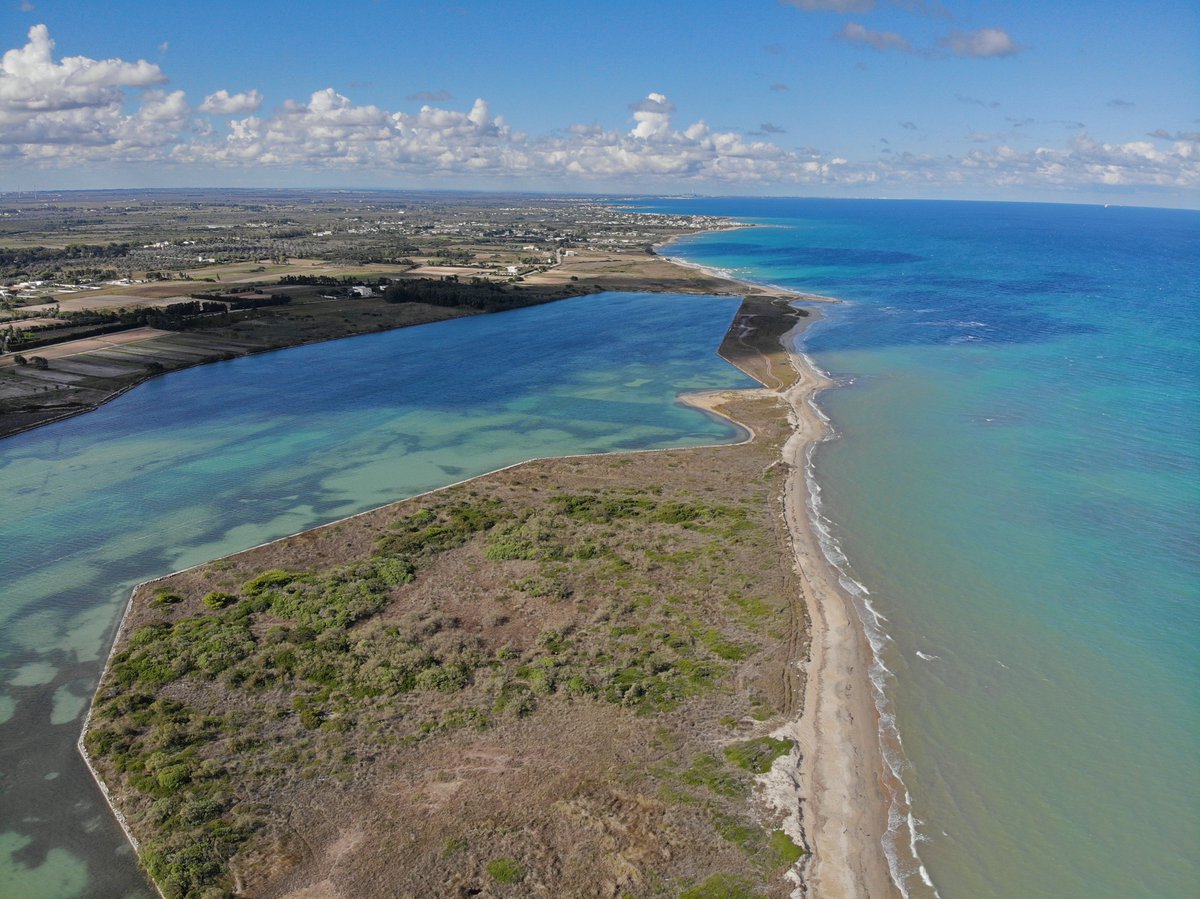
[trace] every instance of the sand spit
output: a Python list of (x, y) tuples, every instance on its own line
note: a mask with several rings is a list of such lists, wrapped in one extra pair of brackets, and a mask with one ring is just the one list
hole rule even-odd
[(816, 392), (832, 384), (791, 343), (804, 326), (803, 322), (785, 337), (798, 380), (781, 394), (787, 403), (794, 432), (783, 448), (783, 460), (790, 467), (783, 507), (810, 620), (811, 644), (802, 717), (775, 732), (797, 741), (798, 751), (780, 760), (764, 781), (771, 804), (789, 815), (788, 829), (809, 847), (794, 896), (837, 897), (880, 897), (901, 895), (890, 876), (882, 844), (887, 828), (887, 793), (884, 786), (877, 715), (869, 679), (870, 651), (856, 613), (823, 556), (809, 517), (805, 476), (808, 448), (825, 436), (826, 425), (810, 402)]

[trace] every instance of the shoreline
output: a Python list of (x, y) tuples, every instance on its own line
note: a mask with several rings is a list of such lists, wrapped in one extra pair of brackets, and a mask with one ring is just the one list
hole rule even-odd
[[(786, 816), (785, 828), (808, 852), (786, 876), (797, 887), (792, 896), (902, 896), (890, 873), (883, 842), (887, 829), (888, 805), (876, 707), (869, 678), (871, 656), (864, 629), (848, 595), (838, 585), (837, 573), (824, 556), (809, 511), (808, 458), (812, 447), (827, 437), (827, 424), (811, 401), (817, 392), (833, 385), (796, 346), (797, 337), (814, 319), (800, 321), (779, 340), (796, 380), (782, 389), (751, 388), (738, 394), (761, 393), (778, 397), (785, 404), (792, 431), (779, 458), (788, 468), (781, 508), (810, 623), (811, 655), (797, 664), (807, 674), (801, 717), (785, 723), (774, 733), (791, 738), (797, 747), (762, 777), (768, 802)], [(78, 741), (79, 752), (109, 807), (136, 851), (137, 843), (83, 744), (93, 715), (91, 705)], [(679, 395), (680, 402), (728, 419), (711, 406), (726, 390)], [(109, 659), (117, 646), (136, 596), (161, 576), (134, 587), (113, 636)], [(745, 435), (739, 443), (754, 441), (756, 433), (743, 422), (732, 421)], [(320, 530), (377, 510), (369, 510), (301, 533)], [(785, 293), (795, 301), (814, 301), (813, 297), (789, 290)], [(457, 483), (466, 483), (498, 473), (488, 472)], [(496, 471), (527, 465), (538, 460), (526, 460)], [(674, 450), (640, 450), (633, 453), (669, 452)], [(674, 265), (692, 265), (663, 256)], [(625, 451), (585, 456), (630, 454)], [(293, 538), (293, 534), (262, 545)], [(746, 284), (757, 292), (762, 286)]]
[[(840, 586), (840, 573), (826, 556), (813, 517), (816, 513), (810, 467), (812, 450), (833, 434), (828, 421), (814, 403), (820, 392), (835, 385), (798, 346), (800, 336), (820, 315), (800, 321), (779, 339), (797, 379), (775, 393), (786, 404), (793, 431), (779, 458), (788, 470), (782, 510), (809, 618), (810, 655), (802, 664), (807, 681), (800, 717), (781, 726), (771, 735), (793, 739), (797, 749), (778, 760), (762, 779), (770, 806), (785, 815), (785, 828), (808, 852), (789, 876), (797, 886), (792, 899), (808, 895), (848, 897), (906, 897), (885, 845), (894, 797), (905, 794), (903, 783), (885, 762), (875, 685), (870, 676), (876, 661), (863, 622), (849, 593)], [(841, 299), (749, 282), (731, 272), (659, 253), (661, 249), (692, 235), (679, 235), (654, 246), (654, 251), (673, 264), (746, 285), (753, 290), (775, 290), (800, 302), (841, 303)], [(714, 229), (711, 233), (757, 227), (749, 223)]]
[(869, 675), (873, 660), (866, 634), (850, 596), (838, 585), (838, 574), (825, 558), (811, 518), (808, 465), (811, 449), (829, 436), (828, 424), (812, 403), (816, 394), (834, 384), (794, 345), (806, 322), (789, 331), (783, 340), (798, 379), (780, 395), (788, 405), (793, 432), (782, 450), (789, 472), (782, 506), (810, 620), (810, 653), (806, 663), (806, 689), (801, 717), (775, 731), (796, 741), (799, 752), (785, 760), (784, 771), (771, 773), (767, 785), (773, 803), (784, 810), (793, 804), (798, 813), (797, 825), (812, 851), (802, 862), (804, 891), (814, 896), (877, 897), (904, 895), (892, 876), (883, 841), (888, 831), (889, 790), (885, 786), (887, 775), (880, 744), (879, 716)]
[(778, 285), (757, 283), (750, 281), (734, 272), (716, 267), (693, 262), (676, 256), (666, 255), (660, 251), (679, 241), (701, 234), (711, 234), (756, 228), (764, 226), (748, 223), (742, 223), (703, 231), (677, 235), (669, 239), (653, 245), (652, 249), (659, 257), (677, 266), (702, 272), (711, 277), (732, 281), (748, 288), (752, 291), (763, 291), (780, 295), (793, 297), (799, 301), (821, 303), (841, 303), (845, 301), (835, 297), (796, 290)]

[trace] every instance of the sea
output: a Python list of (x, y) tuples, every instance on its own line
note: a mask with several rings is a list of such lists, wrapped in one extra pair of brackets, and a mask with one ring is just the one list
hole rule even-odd
[(871, 637), (883, 749), (902, 785), (893, 798), (887, 848), (895, 878), (907, 896), (965, 897), (1200, 897), (1200, 213), (1183, 210), (1048, 204), (730, 198), (630, 201), (646, 211), (730, 216), (757, 226), (673, 242), (662, 252), (742, 278), (837, 298), (799, 345), (837, 383), (817, 400), (833, 431), (810, 458), (814, 520)]
[[(895, 201), (655, 198), (618, 201), (648, 211), (731, 216), (756, 227), (687, 238), (662, 252), (755, 281), (833, 297), (799, 346), (837, 383), (817, 400), (832, 429), (810, 458), (814, 521), (872, 640), (881, 743), (899, 780), (886, 847), (900, 888), (911, 897), (1192, 897), (1200, 894), (1200, 380), (1200, 213), (1119, 207)], [(152, 895), (73, 748), (87, 703), (132, 584), (532, 456), (712, 443), (740, 439), (728, 424), (678, 404), (679, 392), (750, 384), (713, 354), (737, 301), (608, 293), (530, 309), (320, 344), (187, 370), (148, 382), (99, 410), (0, 442), (0, 898), (143, 897)]]

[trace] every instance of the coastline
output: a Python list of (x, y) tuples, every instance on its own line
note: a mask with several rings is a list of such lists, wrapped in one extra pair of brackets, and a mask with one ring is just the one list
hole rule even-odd
[[(811, 628), (810, 658), (796, 663), (806, 676), (802, 714), (774, 731), (795, 741), (797, 749), (779, 760), (762, 780), (769, 803), (786, 816), (785, 828), (808, 853), (787, 876), (797, 886), (793, 896), (901, 896), (891, 877), (883, 845), (889, 815), (876, 710), (869, 678), (871, 655), (864, 631), (848, 595), (839, 587), (837, 573), (824, 558), (810, 514), (807, 462), (811, 448), (827, 436), (827, 424), (812, 404), (813, 395), (832, 384), (795, 345), (798, 335), (812, 320), (799, 321), (779, 341), (795, 379), (780, 389), (762, 388), (738, 393), (773, 395), (784, 402), (791, 431), (780, 458), (787, 473), (782, 510)], [(80, 753), (131, 843), (137, 845), (84, 746), (91, 709), (79, 740)], [(728, 418), (713, 407), (724, 393), (681, 395), (679, 401)], [(116, 648), (140, 586), (132, 592), (109, 652)], [(742, 422), (734, 422), (748, 434), (741, 443), (755, 439), (754, 430)], [(818, 299), (786, 290), (796, 302)], [(691, 264), (669, 258), (670, 263), (686, 267)], [(762, 290), (761, 285), (748, 285), (754, 293)]]
[(851, 600), (838, 583), (838, 575), (824, 557), (810, 515), (810, 491), (807, 468), (811, 448), (828, 436), (828, 426), (813, 404), (816, 393), (833, 385), (794, 344), (805, 322), (785, 334), (784, 341), (798, 380), (781, 394), (788, 406), (793, 432), (782, 451), (789, 473), (782, 506), (810, 621), (810, 654), (806, 664), (806, 689), (801, 717), (781, 727), (775, 734), (793, 739), (799, 748), (766, 780), (770, 798), (777, 808), (796, 807), (798, 822), (811, 849), (803, 864), (802, 882), (813, 896), (878, 897), (903, 895), (891, 875), (883, 843), (888, 830), (889, 797), (880, 743), (879, 718), (869, 677), (872, 659), (866, 635)]
[[(903, 786), (884, 761), (879, 711), (870, 674), (875, 661), (866, 631), (850, 595), (840, 586), (840, 574), (824, 554), (813, 517), (815, 508), (809, 465), (813, 448), (830, 436), (829, 424), (814, 404), (817, 394), (834, 385), (798, 347), (800, 336), (820, 315), (800, 321), (779, 339), (796, 380), (774, 392), (786, 404), (792, 433), (780, 456), (788, 474), (782, 509), (809, 618), (811, 654), (802, 664), (807, 678), (801, 716), (777, 729), (772, 736), (791, 738), (798, 748), (778, 761), (762, 779), (770, 805), (784, 815), (788, 834), (809, 850), (793, 880), (798, 886), (793, 896), (883, 897), (904, 895), (885, 848), (894, 796), (903, 793)], [(800, 302), (839, 303), (840, 299), (745, 281), (728, 271), (664, 255), (672, 264), (701, 271), (712, 277), (737, 281), (754, 290), (778, 291)], [(727, 360), (762, 382), (762, 372), (751, 372), (726, 355)], [(681, 235), (655, 246), (656, 252), (689, 235)], [(756, 227), (746, 223), (714, 230), (725, 231)]]
[(751, 293), (763, 293), (793, 297), (797, 301), (821, 303), (842, 303), (841, 299), (825, 295), (799, 291), (777, 285), (752, 282), (734, 272), (716, 267), (693, 262), (677, 256), (667, 255), (661, 251), (673, 244), (697, 234), (712, 234), (756, 228), (763, 226), (747, 223), (742, 223), (699, 232), (677, 235), (654, 245), (652, 249), (661, 258), (677, 266), (700, 272), (710, 277), (731, 281), (744, 286)]
[[(889, 831), (891, 799), (904, 789), (884, 761), (879, 713), (870, 674), (875, 659), (864, 626), (850, 596), (840, 585), (840, 574), (824, 554), (813, 517), (815, 508), (809, 465), (813, 448), (831, 435), (828, 422), (815, 406), (816, 394), (834, 385), (798, 347), (801, 334), (816, 318), (802, 320), (779, 339), (796, 380), (775, 392), (787, 406), (792, 433), (780, 457), (788, 472), (782, 508), (809, 618), (810, 656), (803, 664), (806, 685), (800, 717), (778, 728), (772, 735), (793, 739), (798, 749), (777, 761), (763, 781), (769, 803), (785, 816), (785, 826), (790, 835), (809, 850), (793, 880), (798, 886), (793, 896), (881, 897), (906, 895), (895, 877), (884, 843)], [(737, 281), (754, 290), (780, 291), (798, 302), (839, 303), (841, 299), (746, 281), (732, 272), (661, 254), (661, 250), (689, 235), (681, 235), (656, 245), (654, 250), (675, 265), (698, 270), (710, 276)], [(714, 230), (728, 231), (757, 226), (740, 224)], [(746, 372), (761, 381), (761, 373)]]

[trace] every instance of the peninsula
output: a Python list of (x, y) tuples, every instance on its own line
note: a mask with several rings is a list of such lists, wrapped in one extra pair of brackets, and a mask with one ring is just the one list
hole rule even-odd
[[(633, 216), (634, 238), (573, 235), (526, 269), (457, 242), (401, 264), (294, 257), (208, 263), (170, 288), (200, 305), (173, 311), (163, 283), (137, 271), (118, 299), (156, 320), (91, 336), (72, 334), (67, 302), (102, 311), (107, 289), (61, 299), (45, 329), (29, 329), (30, 313), (10, 300), (10, 328), (37, 342), (40, 365), (5, 357), (7, 433), (85, 410), (150, 376), (188, 365), (296, 344), (532, 304), (603, 289), (744, 296), (719, 354), (763, 384), (761, 389), (686, 397), (687, 402), (739, 423), (751, 436), (739, 445), (532, 461), (144, 584), (131, 597), (79, 745), (155, 885), (165, 896), (576, 895), (764, 896), (892, 894), (881, 842), (887, 819), (875, 717), (860, 626), (822, 558), (806, 514), (806, 450), (824, 432), (809, 400), (825, 383), (791, 344), (811, 315), (791, 306), (801, 295), (738, 282), (657, 256), (653, 249), (682, 234), (737, 226), (737, 222)], [(28, 399), (49, 381), (63, 403)], [(518, 233), (521, 241), (547, 225), (541, 220)]]

